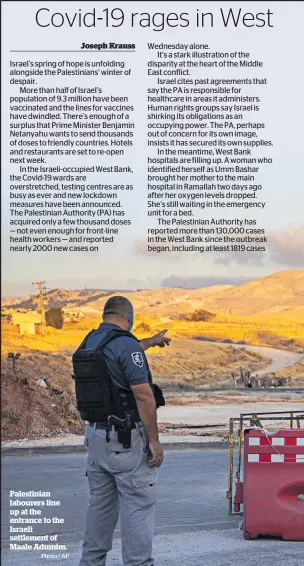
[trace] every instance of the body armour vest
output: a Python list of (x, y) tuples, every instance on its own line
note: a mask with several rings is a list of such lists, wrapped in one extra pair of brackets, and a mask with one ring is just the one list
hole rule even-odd
[[(104, 339), (94, 348), (88, 350), (84, 349), (85, 344), (88, 337), (91, 333), (86, 337), (74, 354), (72, 358), (74, 374), (77, 409), (79, 410), (82, 420), (91, 422), (106, 421), (109, 415), (114, 415), (120, 418), (124, 418), (129, 415), (132, 423), (140, 420), (135, 399), (132, 390), (128, 391), (114, 384), (108, 369), (103, 351), (104, 347), (111, 341), (120, 336), (128, 336), (138, 341), (130, 332), (123, 330), (115, 329), (108, 332)], [(157, 407), (165, 405), (165, 401), (160, 388), (155, 384), (153, 384), (152, 377), (145, 354), (143, 354), (148, 368), (148, 373), (149, 383), (153, 391)]]

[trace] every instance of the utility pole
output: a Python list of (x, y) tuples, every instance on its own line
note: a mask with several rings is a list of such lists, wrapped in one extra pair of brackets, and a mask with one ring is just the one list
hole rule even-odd
[(45, 332), (46, 325), (45, 320), (45, 289), (44, 284), (45, 286), (45, 281), (41, 281), (33, 283), (32, 284), (37, 286), (39, 294), (39, 301), (38, 312), (40, 313), (41, 319), (40, 326), (41, 330), (41, 334), (44, 334)]

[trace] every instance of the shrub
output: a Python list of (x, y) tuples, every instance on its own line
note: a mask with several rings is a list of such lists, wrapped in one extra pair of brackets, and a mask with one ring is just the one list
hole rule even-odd
[(147, 324), (143, 322), (141, 323), (137, 326), (136, 330), (140, 332), (149, 332), (150, 330), (150, 326)]
[(18, 422), (18, 419), (19, 421), (21, 415), (16, 411), (12, 410), (8, 410), (3, 412), (2, 416), (11, 422)]
[(191, 313), (184, 315), (185, 316), (184, 320), (189, 321), (195, 322), (204, 321), (209, 321), (215, 318), (215, 314), (202, 309), (198, 309), (200, 310), (196, 310)]

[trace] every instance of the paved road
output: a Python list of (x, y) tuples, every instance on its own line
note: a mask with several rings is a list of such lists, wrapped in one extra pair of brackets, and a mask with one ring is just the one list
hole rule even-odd
[[(303, 411), (304, 401), (302, 404), (292, 402), (294, 401), (272, 403), (262, 402), (259, 400), (250, 399), (250, 402), (246, 403), (238, 402), (240, 403), (220, 404), (220, 403), (212, 405), (198, 402), (197, 405), (189, 405), (179, 406), (169, 405), (158, 408), (158, 422), (163, 423), (197, 425), (227, 423), (228, 426), (229, 418), (239, 417), (241, 413), (255, 413), (289, 411)], [(262, 419), (262, 424), (267, 427), (270, 422)], [(290, 425), (285, 420), (285, 427)]]
[(251, 351), (262, 355), (271, 358), (271, 363), (264, 368), (260, 370), (252, 373), (255, 375), (263, 376), (269, 372), (277, 372), (290, 366), (304, 359), (304, 355), (299, 353), (267, 347), (235, 344), (225, 343), (223, 342), (203, 341), (212, 344), (219, 344), (226, 347), (232, 346), (232, 347), (237, 349), (244, 348), (249, 351)]
[[(227, 480), (227, 451), (198, 451), (194, 450), (166, 452), (164, 462), (159, 471), (159, 482), (157, 512), (157, 533), (165, 533), (178, 530), (184, 530), (230, 527), (238, 523), (235, 519), (227, 517), (227, 506), (225, 495)], [(65, 518), (65, 523), (59, 527), (54, 526), (54, 532), (61, 532), (64, 540), (68, 542), (77, 542), (81, 540), (83, 532), (83, 525), (88, 498), (87, 482), (85, 476), (85, 455), (69, 455), (30, 457), (8, 457), (3, 460), (4, 528), (3, 536), (6, 545), (8, 541), (9, 490), (36, 491), (51, 491), (51, 499), (61, 501), (61, 506), (56, 508), (56, 514)], [(45, 516), (51, 516), (55, 509), (46, 510)]]
[[(293, 543), (277, 541), (245, 541), (237, 527), (238, 519), (227, 517), (225, 493), (227, 485), (227, 451), (203, 451), (180, 451), (166, 452), (163, 466), (159, 470), (159, 490), (157, 509), (157, 528), (154, 546), (157, 566), (257, 566), (275, 564), (279, 566), (303, 566), (303, 543)], [(3, 512), (3, 566), (40, 566), (45, 563), (52, 566), (77, 566), (80, 555), (83, 524), (88, 497), (88, 492), (84, 471), (85, 457), (81, 455), (60, 455), (62, 456), (8, 457), (3, 458), (3, 493), (4, 497)], [(56, 516), (65, 518), (64, 524), (44, 528), (40, 533), (58, 534), (58, 543), (67, 545), (67, 551), (49, 552), (51, 558), (45, 559), (41, 557), (41, 552), (8, 552), (9, 490), (36, 491), (50, 491), (52, 500), (60, 501), (60, 507), (46, 509), (43, 514), (46, 517)], [(112, 552), (109, 557), (108, 566), (121, 566), (119, 532), (117, 531)], [(63, 558), (62, 553), (69, 555)], [(38, 526), (35, 531), (39, 534)]]

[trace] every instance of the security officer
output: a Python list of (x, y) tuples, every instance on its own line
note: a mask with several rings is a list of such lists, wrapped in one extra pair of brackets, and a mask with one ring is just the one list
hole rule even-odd
[[(106, 424), (90, 423), (86, 428), (86, 440), (88, 448), (87, 470), (90, 492), (90, 498), (87, 514), (82, 555), (79, 566), (105, 566), (107, 554), (112, 548), (113, 535), (120, 511), (120, 526), (122, 545), (123, 566), (153, 566), (152, 547), (155, 525), (155, 513), (157, 469), (163, 462), (163, 450), (159, 441), (155, 398), (148, 380), (149, 374), (143, 350), (156, 345), (162, 347), (170, 344), (170, 339), (164, 336), (167, 330), (139, 342), (130, 336), (121, 336), (108, 343), (103, 350), (106, 363), (113, 384), (124, 390), (133, 392), (140, 419), (131, 431), (131, 447), (125, 448), (118, 440), (116, 430), (107, 430)], [(133, 307), (129, 300), (120, 296), (113, 296), (105, 303), (102, 322), (98, 329), (89, 335), (83, 348), (88, 349), (96, 347), (110, 330), (122, 329), (130, 332), (133, 324)]]

